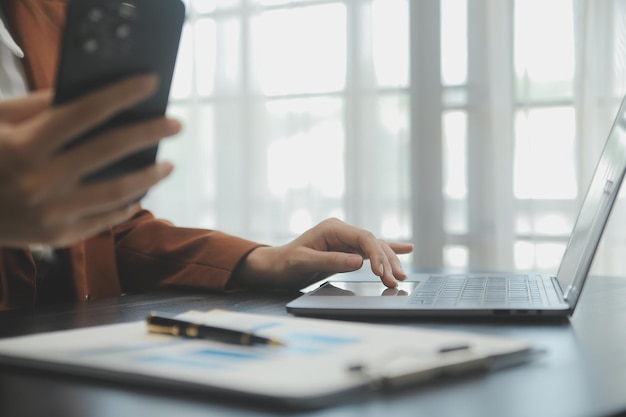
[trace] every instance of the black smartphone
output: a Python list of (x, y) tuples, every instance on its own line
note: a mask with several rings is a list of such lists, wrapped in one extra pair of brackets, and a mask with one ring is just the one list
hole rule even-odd
[[(153, 73), (159, 77), (158, 91), (150, 98), (126, 110), (68, 144), (66, 149), (77, 145), (102, 131), (127, 124), (164, 115), (167, 107), (170, 90), (185, 14), (185, 7), (181, 0), (69, 0), (67, 7), (67, 19), (63, 34), (54, 103), (61, 104), (75, 99), (93, 90), (107, 85), (131, 75)], [(83, 181), (90, 182), (114, 178), (153, 164), (156, 158), (157, 146), (131, 155), (108, 166), (89, 174)]]

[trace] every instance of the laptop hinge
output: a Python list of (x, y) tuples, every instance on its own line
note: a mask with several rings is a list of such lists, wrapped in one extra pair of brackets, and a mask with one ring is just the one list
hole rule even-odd
[(557, 294), (562, 301), (567, 302), (567, 300), (565, 296), (565, 293), (561, 287), (557, 277), (553, 276), (550, 276), (551, 280)]

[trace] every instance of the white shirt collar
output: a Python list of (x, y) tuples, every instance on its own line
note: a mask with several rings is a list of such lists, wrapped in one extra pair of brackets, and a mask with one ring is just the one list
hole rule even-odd
[(20, 47), (16, 43), (6, 27), (4, 21), (4, 17), (1, 7), (0, 10), (0, 41), (5, 45), (11, 50), (13, 54), (19, 58), (24, 58), (24, 53)]

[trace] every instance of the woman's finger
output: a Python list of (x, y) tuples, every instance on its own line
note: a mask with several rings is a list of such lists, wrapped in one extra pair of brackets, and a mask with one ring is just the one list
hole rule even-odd
[(48, 90), (41, 90), (20, 98), (0, 101), (0, 122), (12, 124), (21, 122), (37, 115), (50, 107), (52, 99), (52, 92)]
[(105, 87), (69, 103), (52, 108), (40, 116), (35, 118), (24, 127), (30, 140), (28, 144), (31, 152), (37, 152), (41, 154), (48, 154), (63, 147), (73, 140), (104, 122), (123, 110), (145, 99), (156, 90), (157, 78), (151, 74), (131, 77), (110, 86)]
[(391, 273), (395, 279), (402, 280), (406, 279), (407, 276), (405, 271), (403, 270), (400, 259), (398, 258), (397, 254), (388, 243), (382, 240), (379, 240), (381, 247), (386, 254), (387, 257), (391, 266)]
[(82, 218), (72, 223), (65, 226), (60, 234), (47, 242), (43, 242), (55, 247), (65, 247), (78, 241), (86, 239), (123, 222), (127, 220), (135, 214), (140, 208), (138, 204), (127, 206), (111, 211), (88, 217)]
[(72, 193), (69, 197), (65, 195), (60, 195), (55, 203), (53, 208), (49, 210), (49, 217), (51, 222), (63, 221), (74, 223), (79, 219), (92, 217), (122, 207), (139, 198), (157, 183), (170, 174), (173, 168), (169, 162), (162, 162), (136, 172), (115, 179), (81, 185), (79, 189)]
[(84, 177), (88, 174), (96, 171), (137, 152), (157, 145), (163, 138), (174, 135), (180, 131), (181, 126), (179, 122), (172, 119), (161, 118), (154, 120), (112, 130), (90, 139), (78, 146), (66, 151), (57, 157), (54, 163), (58, 170), (65, 170), (71, 166), (71, 172), (64, 172), (63, 178), (69, 181), (76, 181)]

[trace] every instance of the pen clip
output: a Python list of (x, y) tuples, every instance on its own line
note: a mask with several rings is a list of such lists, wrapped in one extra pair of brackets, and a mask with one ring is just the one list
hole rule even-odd
[(148, 323), (147, 325), (149, 333), (169, 334), (167, 335), (178, 336), (180, 335), (180, 328), (177, 326), (163, 326), (151, 324)]
[(205, 339), (214, 341), (248, 346), (251, 345), (267, 345), (284, 346), (285, 343), (277, 339), (262, 336), (248, 331), (235, 329), (197, 322), (187, 319), (174, 316), (162, 315), (154, 312), (150, 312), (146, 319), (149, 332), (192, 338)]
[[(185, 322), (184, 330), (181, 325), (182, 320), (161, 316), (154, 312), (150, 312), (146, 318), (147, 326), (149, 332), (154, 333), (165, 334), (175, 336), (180, 336), (197, 337), (197, 324), (189, 322)], [(195, 336), (190, 334), (189, 329), (193, 326), (196, 330)]]

